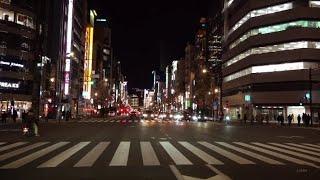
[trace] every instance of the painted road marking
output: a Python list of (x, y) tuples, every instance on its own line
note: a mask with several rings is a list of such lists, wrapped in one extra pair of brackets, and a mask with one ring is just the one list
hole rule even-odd
[(88, 153), (76, 164), (75, 163), (74, 167), (91, 167), (96, 161), (108, 146), (111, 143), (109, 142), (101, 142), (97, 145)]
[(2, 147), (0, 148), (0, 152), (8, 150), (16, 147), (21, 146), (25, 144), (27, 144), (27, 142), (18, 142), (16, 143), (10, 144)]
[(155, 166), (160, 165), (160, 163), (152, 146), (150, 142), (140, 142), (141, 152), (143, 161), (143, 165), (148, 166)]
[(130, 142), (126, 142), (126, 141), (124, 142), (120, 142), (120, 143), (110, 163), (110, 166), (126, 166), (128, 161), (129, 152), (130, 148)]
[(320, 145), (313, 144), (307, 143), (302, 143), (305, 145), (317, 148), (320, 148)]
[(204, 161), (209, 164), (219, 165), (223, 165), (224, 163), (217, 159), (213, 157), (207, 153), (198, 148), (187, 142), (179, 142), (179, 144), (180, 144), (184, 147), (190, 151), (198, 157)]
[(254, 150), (257, 151), (274, 156), (278, 158), (280, 158), (297, 164), (306, 165), (314, 167), (319, 168), (319, 167), (312, 163), (307, 162), (296, 158), (292, 157), (279, 153), (275, 152), (265, 149), (255, 146), (253, 146), (249, 144), (238, 142), (234, 142), (234, 143)]
[(1, 169), (13, 169), (18, 168), (27, 164), (47, 154), (48, 154), (53, 151), (69, 143), (70, 142), (60, 142), (46, 148), (33, 153), (25, 157), (18, 160), (12, 162), (8, 164), (1, 167), (0, 168)]
[(169, 142), (165, 141), (166, 142), (159, 142), (164, 149), (171, 158), (175, 163), (177, 165), (192, 165), (192, 163), (179, 151)]
[(212, 144), (205, 142), (197, 142), (200, 144), (206, 147), (206, 148), (210, 149), (223, 156), (233, 161), (234, 161), (239, 164), (255, 164), (255, 163), (251, 161), (241, 157), (235, 154), (218, 147)]
[(316, 157), (311, 156), (304, 154), (288, 150), (279, 148), (277, 147), (272, 146), (260, 143), (251, 143), (262, 147), (263, 147), (277, 151), (281, 152), (295, 156), (310, 160), (316, 162), (320, 162), (320, 159)]
[(0, 161), (2, 161), (10, 158), (21, 154), (36, 148), (44, 145), (50, 143), (48, 142), (39, 142), (34, 144), (18, 149), (14, 151), (9, 152), (0, 156)]
[(250, 151), (234, 146), (230, 144), (228, 144), (224, 142), (216, 142), (216, 143), (228, 148), (236, 151), (246, 155), (254, 158), (269, 164), (276, 165), (284, 165), (283, 163), (267, 157)]
[(320, 153), (315, 152), (299, 148), (290, 146), (277, 143), (268, 143), (275, 146), (281, 147), (292, 150), (298, 151), (304, 153), (311, 154), (316, 156), (320, 156)]
[(81, 142), (66, 150), (54, 157), (49, 160), (38, 166), (38, 168), (44, 168), (55, 167), (62, 163), (64, 161), (69, 158), (84, 147), (88, 145), (91, 142)]
[(294, 143), (285, 143), (289, 145), (298, 147), (306, 149), (320, 152), (320, 149), (318, 148), (311, 147), (307, 146)]

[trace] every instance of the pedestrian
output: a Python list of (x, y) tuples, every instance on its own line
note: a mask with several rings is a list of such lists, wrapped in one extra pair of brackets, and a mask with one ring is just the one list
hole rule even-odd
[(298, 127), (300, 127), (301, 119), (300, 113), (297, 118), (298, 123)]
[(5, 111), (3, 111), (1, 115), (1, 119), (3, 124), (5, 124), (7, 119), (7, 112)]
[(291, 115), (289, 115), (288, 118), (288, 125), (290, 128), (292, 120), (293, 116)]
[(244, 123), (245, 125), (247, 120), (247, 115), (245, 113), (243, 117)]
[(17, 116), (17, 111), (18, 110), (14, 109), (13, 110), (12, 118), (14, 123), (16, 123), (17, 118), (18, 114)]
[(280, 124), (281, 120), (280, 114), (279, 116), (278, 114), (277, 119), (278, 124)]
[(250, 122), (252, 126), (254, 122), (254, 118), (255, 119), (253, 115), (251, 115)]
[(284, 119), (285, 121), (284, 115), (281, 115), (280, 117), (281, 125), (284, 126)]
[(238, 110), (237, 114), (238, 122), (241, 122), (242, 124), (241, 118), (240, 120), (241, 116), (240, 114)]

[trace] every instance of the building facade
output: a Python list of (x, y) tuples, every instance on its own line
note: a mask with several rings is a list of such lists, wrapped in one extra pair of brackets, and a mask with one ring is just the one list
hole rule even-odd
[(0, 3), (0, 105), (2, 111), (8, 111), (17, 110), (19, 116), (21, 115), (22, 111), (30, 109), (32, 105), (36, 106), (38, 93), (34, 93), (37, 88), (34, 78), (35, 78), (36, 66), (39, 59), (37, 52), (38, 30), (36, 17), (37, 5), (37, 1), (21, 1), (1, 0)]
[(295, 0), (273, 0), (267, 1), (245, 0), (226, 0), (223, 12), (224, 16), (223, 69), (223, 83), (222, 90), (223, 102), (225, 109), (225, 114), (236, 120), (238, 112), (243, 116), (261, 118), (272, 120), (281, 114), (285, 116), (292, 113), (296, 118), (299, 114), (306, 113), (311, 113), (314, 118), (318, 118), (317, 112), (320, 104), (320, 94), (312, 87), (320, 81), (315, 72), (319, 68), (320, 60), (320, 16), (319, 1)]

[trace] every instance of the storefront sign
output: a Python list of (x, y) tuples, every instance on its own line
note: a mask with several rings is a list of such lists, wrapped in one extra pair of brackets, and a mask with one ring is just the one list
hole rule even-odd
[(0, 80), (0, 87), (4, 88), (8, 88), (17, 89), (21, 86), (17, 83), (3, 82), (1, 82)]
[(18, 67), (23, 68), (24, 66), (24, 65), (12, 62), (2, 61), (0, 61), (0, 65), (4, 65), (14, 67)]

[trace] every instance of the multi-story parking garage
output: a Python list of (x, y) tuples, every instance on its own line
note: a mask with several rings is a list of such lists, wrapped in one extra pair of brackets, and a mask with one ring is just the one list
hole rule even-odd
[(35, 60), (35, 46), (34, 44), (36, 36), (34, 6), (32, 1), (21, 1), (1, 0), (0, 3), (0, 102), (1, 110), (3, 111), (15, 109), (18, 110), (18, 116), (22, 110), (30, 108), (32, 103), (33, 76), (32, 71)]
[[(223, 76), (223, 101), (226, 113), (234, 119), (237, 118), (237, 112), (248, 117), (256, 116), (268, 118), (271, 120), (280, 114), (286, 115), (290, 114), (294, 114), (295, 118), (305, 112), (309, 113), (313, 112), (314, 119), (318, 119), (318, 110), (320, 102), (320, 95), (318, 83), (320, 78), (317, 72), (320, 64), (320, 1), (296, 0), (266, 0), (262, 1), (252, 0), (226, 0), (224, 11), (224, 35)], [(309, 111), (312, 103), (313, 110)]]

